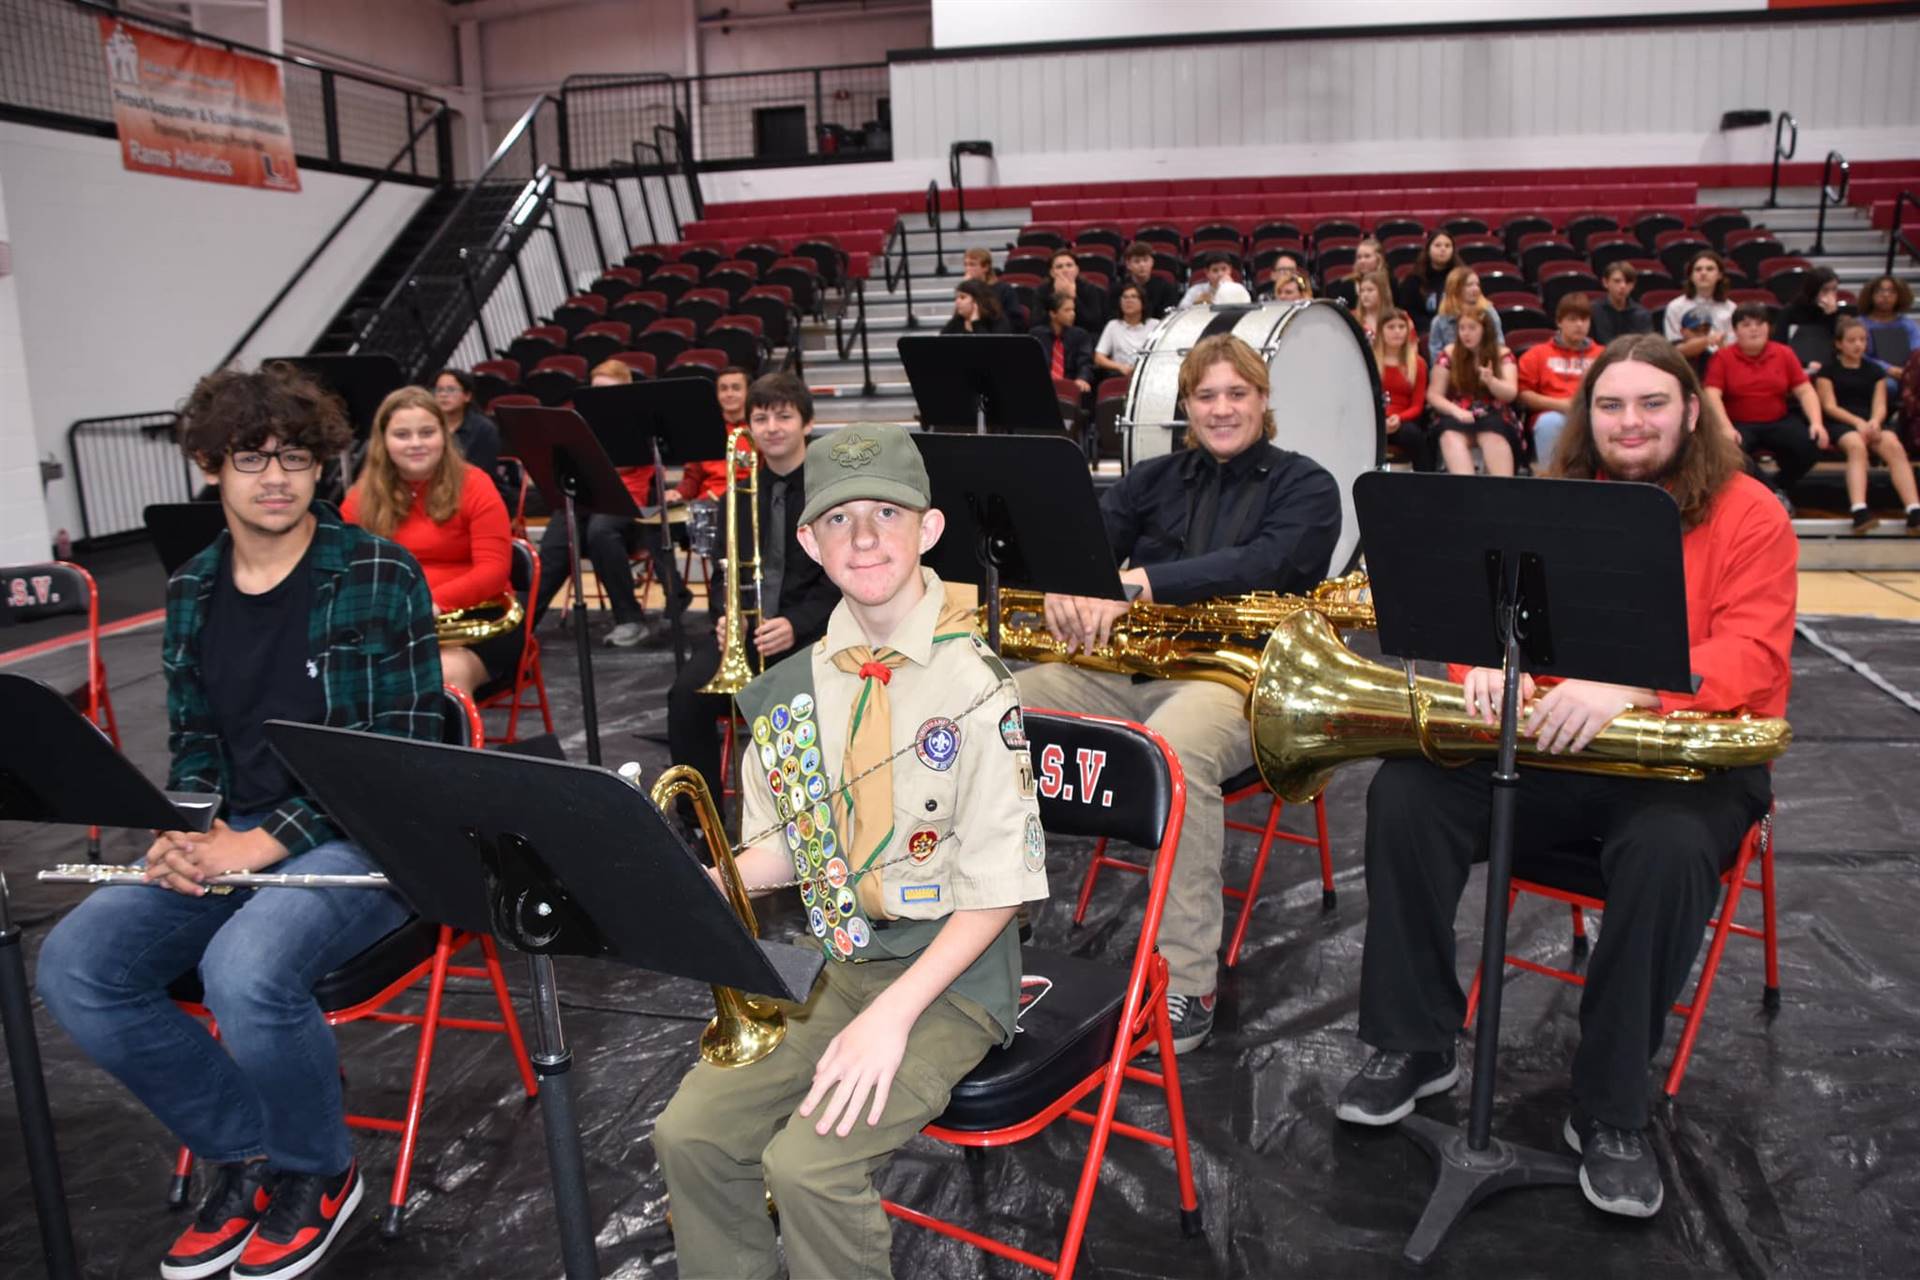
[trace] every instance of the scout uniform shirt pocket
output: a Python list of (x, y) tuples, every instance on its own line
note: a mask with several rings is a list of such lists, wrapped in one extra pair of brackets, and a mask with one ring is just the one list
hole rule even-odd
[[(954, 859), (958, 856), (954, 826), (959, 781), (957, 768), (921, 767), (905, 756), (895, 765), (894, 834), (888, 850), (882, 854), (879, 873), (862, 881), (878, 880), (879, 894), (862, 893), (862, 901), (874, 918), (942, 919), (955, 909), (949, 884)], [(932, 761), (939, 761), (938, 747)]]

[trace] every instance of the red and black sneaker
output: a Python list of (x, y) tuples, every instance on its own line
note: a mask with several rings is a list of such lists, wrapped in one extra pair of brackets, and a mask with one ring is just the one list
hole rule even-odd
[(231, 1273), (235, 1280), (282, 1280), (303, 1274), (320, 1262), (362, 1197), (363, 1183), (355, 1160), (341, 1175), (280, 1174), (269, 1208)]
[(160, 1272), (164, 1280), (200, 1280), (227, 1269), (242, 1252), (271, 1201), (276, 1179), (264, 1161), (207, 1165), (213, 1180), (190, 1228), (179, 1237), (161, 1263)]

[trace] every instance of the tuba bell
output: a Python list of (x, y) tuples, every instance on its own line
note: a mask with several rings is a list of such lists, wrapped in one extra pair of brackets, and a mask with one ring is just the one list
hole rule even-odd
[[(749, 611), (758, 619), (764, 612), (760, 598), (760, 535), (757, 499), (759, 460), (748, 429), (741, 426), (730, 434), (727, 445), (726, 491), (724, 500), (726, 593), (725, 630), (721, 645), (721, 661), (715, 674), (698, 692), (732, 696), (749, 684), (756, 673), (748, 657), (748, 633), (744, 614)], [(743, 558), (740, 545), (739, 505), (744, 496), (750, 513), (750, 554)], [(750, 566), (754, 581), (754, 605), (750, 611), (743, 608), (742, 582)], [(743, 467), (747, 471), (744, 481), (739, 474)]]
[[(707, 1023), (700, 1038), (701, 1060), (718, 1067), (744, 1066), (764, 1058), (780, 1044), (786, 1032), (784, 1013), (769, 1001), (753, 998), (737, 990), (715, 985), (716, 1016)], [(725, 889), (728, 901), (750, 935), (758, 936), (757, 921), (731, 849), (720, 813), (701, 773), (689, 766), (679, 765), (664, 771), (648, 793), (652, 803), (665, 815), (680, 797), (689, 798)], [(638, 788), (640, 768), (635, 762), (622, 767), (619, 775)]]

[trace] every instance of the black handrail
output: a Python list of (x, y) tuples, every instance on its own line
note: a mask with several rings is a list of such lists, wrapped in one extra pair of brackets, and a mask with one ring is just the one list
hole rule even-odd
[[(868, 339), (868, 320), (863, 277), (846, 282), (852, 287), (843, 289), (834, 319), (836, 348), (839, 359), (847, 360), (853, 341), (857, 338), (860, 346), (863, 371), (863, 396), (872, 397), (878, 392), (872, 375)], [(858, 318), (851, 333), (845, 330), (844, 323), (850, 299), (858, 304)], [(794, 344), (799, 345), (800, 336), (796, 327), (792, 335)]]
[(329, 247), (345, 227), (365, 205), (375, 191), (398, 167), (403, 157), (409, 155), (415, 143), (427, 128), (436, 124), (447, 112), (443, 105), (416, 128), (385, 168), (371, 180), (363, 192), (335, 223), (216, 366), (224, 368), (235, 359)]
[[(1850, 167), (1848, 161), (1836, 151), (1830, 150), (1824, 159), (1821, 184), (1816, 239), (1808, 252), (1816, 254), (1825, 253), (1824, 234), (1828, 204), (1845, 204), (1850, 185)], [(1831, 177), (1837, 161), (1840, 182), (1837, 190), (1833, 187)]]
[(1884, 274), (1891, 275), (1895, 272), (1897, 250), (1903, 246), (1912, 255), (1920, 259), (1920, 244), (1908, 237), (1902, 225), (1904, 210), (1910, 204), (1920, 210), (1920, 196), (1910, 189), (1902, 189), (1897, 194), (1893, 209), (1893, 220), (1890, 228)]
[[(906, 310), (906, 328), (912, 329), (919, 327), (918, 319), (914, 313), (911, 276), (909, 238), (903, 221), (896, 219), (882, 251), (883, 274), (889, 293), (893, 292), (897, 281), (904, 286)], [(894, 270), (893, 247), (896, 240), (900, 242), (901, 250), (898, 275)]]
[(640, 163), (640, 145), (637, 141), (632, 144), (632, 165), (643, 211), (646, 218), (649, 243), (660, 243), (658, 229), (652, 212), (650, 199), (645, 186), (646, 174), (644, 167)]
[[(675, 163), (679, 165), (682, 176), (686, 183), (691, 216), (690, 221), (699, 220), (704, 217), (704, 202), (699, 190), (697, 172), (685, 130), (685, 116), (676, 109), (674, 125), (656, 124), (652, 130), (656, 153), (662, 156), (663, 169)], [(663, 132), (667, 137), (672, 155), (668, 155), (669, 148), (658, 145)]]
[(926, 213), (935, 235), (936, 243), (936, 275), (943, 276), (950, 274), (950, 270), (944, 259), (943, 233), (941, 223), (941, 204), (937, 179), (929, 182), (926, 193)]
[[(548, 104), (558, 105), (558, 99), (550, 94), (542, 94), (533, 101), (503, 138), (486, 165), (455, 205), (373, 313), (376, 318), (396, 303), (414, 275), (422, 269), (452, 228), (458, 224), (477, 194), (523, 137), (533, 131), (538, 112)], [(375, 319), (371, 318), (356, 335), (356, 343), (365, 337)], [(536, 155), (530, 168), (539, 170), (538, 159)]]
[[(1765, 207), (1772, 208), (1778, 207), (1778, 195), (1782, 159), (1791, 159), (1797, 150), (1798, 130), (1797, 122), (1791, 114), (1783, 111), (1777, 118), (1770, 193)], [(1791, 136), (1784, 149), (1781, 144), (1782, 132), (1791, 128)]]

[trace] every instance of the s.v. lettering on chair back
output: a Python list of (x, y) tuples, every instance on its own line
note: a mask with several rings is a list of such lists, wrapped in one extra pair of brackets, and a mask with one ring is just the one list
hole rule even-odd
[(1117, 732), (1097, 718), (1068, 716), (1041, 710), (1024, 710), (1024, 729), (1032, 752), (1042, 823), (1049, 835), (1107, 836), (1150, 848), (1158, 846), (1168, 816), (1172, 790), (1164, 757), (1138, 732)]
[(87, 578), (74, 566), (59, 562), (0, 567), (0, 621), (8, 624), (88, 611), (91, 594)]

